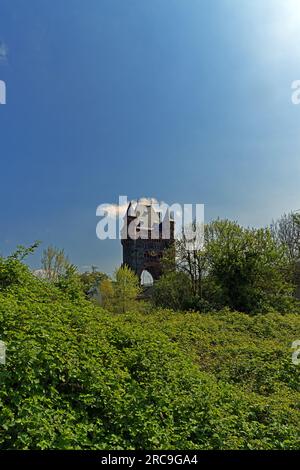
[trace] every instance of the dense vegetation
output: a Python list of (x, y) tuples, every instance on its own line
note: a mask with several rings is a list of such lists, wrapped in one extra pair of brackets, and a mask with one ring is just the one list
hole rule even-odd
[[(205, 225), (203, 232), (204, 246), (199, 246), (188, 241), (184, 235), (180, 238), (164, 257), (164, 276), (155, 284), (154, 299), (157, 305), (174, 309), (185, 310), (192, 309), (202, 312), (227, 308), (251, 314), (278, 311), (285, 313), (300, 311), (299, 303), (295, 297), (296, 284), (300, 282), (297, 278), (296, 273), (299, 260), (298, 253), (294, 245), (300, 247), (300, 219), (292, 217), (294, 230), (289, 238), (287, 235), (290, 219), (286, 216), (271, 228), (245, 228), (234, 222), (227, 220), (216, 220)], [(193, 230), (200, 230), (195, 226)], [(176, 255), (174, 262), (174, 248)]]
[(182, 313), (159, 309), (143, 313), (133, 310), (121, 314), (111, 313), (85, 299), (74, 273), (62, 278), (55, 284), (34, 277), (17, 256), (6, 259), (0, 258), (0, 337), (7, 345), (7, 362), (0, 366), (0, 448), (6, 449), (208, 449), (299, 449), (300, 397), (300, 367), (292, 364), (290, 344), (300, 337), (300, 316), (292, 313), (283, 315), (276, 313), (251, 316), (241, 313), (232, 313), (226, 309), (213, 313)]

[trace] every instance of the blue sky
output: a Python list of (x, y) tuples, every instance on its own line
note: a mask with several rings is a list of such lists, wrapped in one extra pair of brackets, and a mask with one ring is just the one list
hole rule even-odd
[[(291, 82), (300, 78), (300, 4), (298, 0), (120, 0), (0, 0), (0, 43), (5, 53), (0, 54), (0, 78), (7, 84), (7, 104), (0, 107), (0, 147), (1, 169), (0, 204), (0, 251), (4, 254), (11, 252), (17, 244), (29, 244), (36, 239), (43, 240), (42, 248), (50, 244), (65, 248), (72, 261), (81, 268), (93, 264), (110, 273), (121, 261), (120, 241), (99, 241), (96, 237), (96, 207), (102, 203), (117, 203), (120, 194), (132, 198), (148, 196), (171, 203), (205, 203), (206, 218), (227, 217), (248, 225), (266, 225), (283, 212), (300, 209), (300, 107), (291, 104)], [(39, 267), (42, 247), (30, 260), (32, 267)]]

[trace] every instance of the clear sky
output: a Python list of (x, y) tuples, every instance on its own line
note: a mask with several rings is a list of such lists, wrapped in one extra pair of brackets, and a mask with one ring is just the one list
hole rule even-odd
[[(96, 207), (102, 203), (117, 203), (119, 194), (132, 198), (148, 196), (171, 203), (205, 203), (206, 218), (227, 217), (248, 225), (266, 225), (283, 212), (300, 209), (300, 107), (291, 104), (291, 82), (300, 78), (300, 0), (0, 0), (0, 77), (7, 85), (7, 105), (0, 105), (0, 147), (1, 169), (0, 202), (0, 252), (7, 255), (18, 244), (28, 244), (37, 239), (63, 248), (80, 268), (93, 264), (110, 273), (121, 261), (120, 241), (99, 241), (96, 237)], [(31, 260), (32, 266), (39, 267), (40, 249)]]

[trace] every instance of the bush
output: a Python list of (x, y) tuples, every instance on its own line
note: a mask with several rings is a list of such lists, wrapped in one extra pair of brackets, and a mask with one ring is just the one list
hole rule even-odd
[(0, 366), (0, 445), (2, 449), (245, 449), (296, 449), (299, 445), (299, 370), (291, 364), (289, 347), (292, 340), (299, 338), (299, 316), (270, 314), (263, 317), (250, 317), (225, 311), (217, 315), (175, 314), (171, 311), (158, 311), (151, 316), (134, 312), (112, 315), (82, 298), (72, 301), (68, 292), (33, 277), (27, 268), (18, 261), (0, 259), (0, 337), (7, 345), (7, 364)]

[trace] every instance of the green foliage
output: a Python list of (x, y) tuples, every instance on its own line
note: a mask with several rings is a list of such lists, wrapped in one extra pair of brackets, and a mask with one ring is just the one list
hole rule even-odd
[(206, 225), (204, 233), (205, 237), (205, 244), (203, 248), (192, 251), (188, 249), (184, 238), (176, 242), (177, 260), (177, 273), (182, 273), (186, 278), (185, 285), (180, 291), (191, 288), (190, 303), (185, 302), (187, 297), (178, 295), (176, 303), (171, 300), (168, 305), (160, 288), (162, 283), (172, 299), (178, 286), (177, 275), (169, 276), (170, 268), (168, 262), (170, 257), (167, 252), (164, 262), (168, 276), (159, 283), (155, 300), (157, 304), (178, 309), (186, 309), (188, 304), (191, 308), (204, 312), (210, 310), (219, 310), (225, 307), (248, 313), (278, 311), (282, 313), (294, 311), (300, 311), (299, 303), (295, 298), (295, 287), (292, 281), (293, 277), (293, 267), (285, 247), (277, 242), (269, 229), (256, 229), (244, 228), (236, 223), (226, 220), (217, 220)]
[(100, 284), (100, 291), (102, 302), (102, 306), (108, 310), (112, 308), (114, 304), (113, 299), (114, 301), (114, 291), (113, 282), (109, 279), (104, 279)]
[(271, 232), (274, 239), (278, 246), (285, 250), (286, 255), (290, 262), (291, 277), (296, 287), (296, 294), (299, 299), (300, 297), (300, 213), (289, 213), (282, 216), (276, 221), (271, 224)]
[(245, 229), (235, 223), (228, 221), (216, 221), (209, 226), (210, 236), (207, 247), (210, 270), (209, 275), (216, 284), (221, 295), (220, 301), (223, 305), (235, 310), (243, 311), (249, 313), (276, 310), (282, 312), (288, 312), (296, 308), (296, 303), (293, 297), (294, 287), (289, 281), (289, 262), (283, 249), (277, 246), (269, 229)]
[(107, 278), (107, 275), (103, 273), (95, 271), (91, 272), (79, 273), (76, 266), (71, 263), (63, 250), (50, 246), (43, 252), (42, 263), (42, 278), (51, 283), (68, 295), (70, 299), (74, 301), (80, 299), (84, 296), (89, 298), (92, 291), (99, 288), (102, 280)]
[[(300, 396), (299, 385), (299, 368), (291, 363), (291, 342), (300, 337), (300, 317), (292, 314), (283, 316), (273, 313), (253, 317), (228, 311), (203, 315), (194, 313), (184, 314), (161, 310), (150, 315), (133, 312), (112, 315), (82, 298), (71, 299), (68, 291), (34, 277), (25, 266), (15, 259), (0, 259), (0, 339), (7, 344), (7, 363), (0, 366), (0, 449), (273, 449), (299, 449)], [(123, 271), (116, 281), (122, 283), (125, 277)]]
[(101, 282), (109, 278), (108, 277), (105, 273), (104, 273), (94, 270), (91, 272), (85, 272), (78, 275), (82, 286), (82, 289), (86, 296), (89, 296), (90, 292), (95, 288), (100, 288), (100, 286)]
[(188, 310), (191, 305), (192, 291), (191, 283), (189, 277), (185, 273), (181, 272), (166, 272), (159, 280), (154, 283), (153, 294), (153, 300), (156, 305), (165, 308), (170, 308), (176, 310), (184, 309)]
[(117, 313), (124, 313), (136, 306), (136, 301), (140, 291), (139, 283), (139, 279), (131, 269), (125, 265), (116, 270), (115, 275), (115, 279), (113, 283), (113, 290), (112, 309)]
[(81, 280), (80, 275), (77, 270), (76, 266), (69, 264), (65, 267), (65, 272), (58, 277), (54, 283), (55, 287), (56, 286), (62, 291), (73, 301), (77, 301), (83, 299), (85, 293), (83, 289)]
[(298, 261), (300, 257), (300, 213), (292, 213), (287, 214), (283, 214), (280, 218), (272, 223), (270, 229), (273, 237), (277, 244), (283, 247), (286, 251), (287, 255), (292, 262)]
[(13, 259), (22, 261), (23, 260), (29, 255), (33, 253), (39, 246), (41, 242), (39, 241), (35, 241), (31, 246), (27, 247), (23, 246), (24, 245), (19, 245), (14, 253), (9, 256), (9, 259)]

